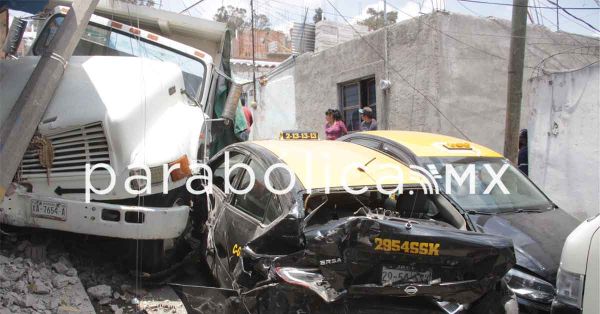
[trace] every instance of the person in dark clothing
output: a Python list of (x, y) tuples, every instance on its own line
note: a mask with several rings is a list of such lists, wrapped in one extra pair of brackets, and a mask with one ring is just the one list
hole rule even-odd
[(528, 175), (528, 146), (527, 129), (524, 129), (520, 131), (519, 140), (519, 149), (517, 162), (519, 170), (520, 170), (526, 175)]
[(367, 106), (362, 108), (363, 109), (359, 109), (359, 112), (362, 116), (362, 121), (360, 124), (360, 130), (363, 131), (368, 131), (377, 130), (377, 122), (373, 115), (373, 112), (371, 108)]

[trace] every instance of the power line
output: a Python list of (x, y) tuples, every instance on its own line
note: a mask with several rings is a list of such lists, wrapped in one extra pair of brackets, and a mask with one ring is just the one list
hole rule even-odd
[[(445, 36), (446, 36), (460, 43), (473, 49), (481, 52), (490, 56), (504, 60), (507, 60), (507, 58), (500, 56), (490, 52), (478, 47), (476, 47), (457, 38), (442, 31), (435, 27), (430, 25), (430, 24), (423, 22), (423, 24)], [(409, 14), (395, 6), (390, 3), (389, 5), (393, 8), (411, 18), (416, 18), (410, 14)]]
[[(266, 0), (268, 1), (272, 1), (277, 3), (295, 7), (305, 9), (305, 6), (289, 3), (279, 0)], [(337, 11), (337, 13), (327, 12), (328, 11), (323, 11), (323, 14), (327, 14), (333, 16), (338, 16), (352, 19), (354, 17), (342, 15), (341, 12)], [(299, 15), (303, 17), (303, 15), (299, 14), (295, 14), (298, 15)]]
[(191, 5), (186, 8), (180, 12), (178, 13), (181, 14), (185, 12), (199, 4), (203, 2), (205, 0), (200, 0)]
[(559, 2), (554, 2), (550, 0), (546, 0), (550, 3), (553, 4), (558, 8), (559, 8), (567, 14), (572, 17), (581, 22), (582, 22), (597, 32), (600, 32), (600, 30), (592, 25), (586, 21), (574, 15), (568, 11), (567, 10), (566, 8), (562, 7), (557, 3)]
[[(471, 139), (447, 117), (433, 102), (430, 98), (417, 88), (411, 84), (409, 80), (403, 76), (400, 72), (390, 65), (386, 65), (391, 69), (412, 89), (423, 97), (444, 119), (462, 135), (465, 139), (469, 140)], [(336, 12), (338, 12), (343, 19), (361, 39), (378, 55), (380, 59), (384, 60), (384, 58), (380, 52), (367, 40), (363, 36), (360, 32), (357, 31), (354, 27), (339, 11), (333, 4), (330, 0), (326, 0), (332, 7)]]
[[(504, 6), (519, 7), (523, 7), (539, 9), (551, 9), (555, 11), (556, 7), (544, 6), (539, 6), (533, 5), (535, 6), (527, 5), (517, 5), (510, 3), (491, 2), (487, 1), (473, 0), (459, 0), (459, 1), (475, 3), (482, 4), (497, 5)], [(600, 8), (582, 7), (569, 7), (563, 9), (574, 10), (600, 10)]]
[[(567, 32), (563, 34), (565, 34), (580, 46), (580, 47), (585, 45), (584, 44), (572, 35)], [(464, 8), (473, 13), (476, 15), (481, 17), (481, 15), (467, 7), (467, 6), (463, 4), (458, 0), (457, 4), (459, 4)], [(555, 26), (557, 26), (553, 21), (545, 17), (541, 11), (540, 12), (540, 16), (543, 22), (544, 18), (546, 20), (551, 24)], [(549, 35), (544, 35), (548, 38), (553, 42), (558, 45), (557, 41)], [(493, 21), (497, 24), (504, 27), (501, 23), (495, 20), (491, 20)], [(528, 68), (536, 70), (535, 69), (536, 67), (525, 66)], [(528, 38), (532, 38), (534, 37), (528, 36)], [(578, 58), (581, 63), (581, 58)], [(585, 60), (582, 61), (585, 62)]]

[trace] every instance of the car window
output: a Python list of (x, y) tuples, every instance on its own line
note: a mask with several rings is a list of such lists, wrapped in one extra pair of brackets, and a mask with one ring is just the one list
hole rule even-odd
[[(206, 72), (206, 67), (203, 62), (165, 46), (160, 45), (156, 42), (138, 38), (133, 35), (110, 28), (90, 23), (82, 34), (73, 54), (75, 56), (135, 56), (155, 60), (169, 62), (178, 65), (181, 70), (186, 91), (196, 99), (200, 98), (202, 85)], [(59, 15), (52, 18), (41, 33), (33, 48), (34, 55), (43, 55), (46, 51), (59, 28), (65, 18)]]
[(409, 164), (413, 164), (412, 159), (407, 153), (400, 149), (394, 146), (384, 143), (383, 143), (382, 147), (382, 151), (387, 154), (405, 163)]
[[(219, 158), (211, 163), (210, 167), (213, 173), (213, 184), (224, 192), (225, 188), (225, 153)], [(229, 151), (229, 165), (230, 169), (234, 164), (242, 163), (245, 159), (245, 155), (238, 152)], [(230, 174), (229, 180), (232, 185), (235, 183), (235, 178), (240, 174), (243, 169), (241, 168), (235, 168)]]
[(356, 144), (373, 149), (378, 150), (379, 150), (381, 146), (379, 141), (369, 139), (361, 138), (353, 138), (349, 140), (352, 143)]
[(255, 177), (253, 182), (251, 182), (251, 178), (248, 172), (244, 171), (240, 183), (237, 187), (238, 190), (242, 190), (253, 184), (251, 189), (246, 193), (236, 195), (233, 201), (233, 205), (240, 210), (248, 214), (262, 222), (264, 221), (266, 208), (268, 208), (269, 204), (273, 198), (273, 194), (268, 191), (264, 181), (264, 176), (266, 168), (257, 163), (255, 160), (250, 160), (249, 167), (253, 170)]
[(265, 212), (264, 218), (263, 221), (264, 224), (268, 224), (272, 222), (278, 218), (283, 212), (279, 199), (276, 195), (273, 195)]

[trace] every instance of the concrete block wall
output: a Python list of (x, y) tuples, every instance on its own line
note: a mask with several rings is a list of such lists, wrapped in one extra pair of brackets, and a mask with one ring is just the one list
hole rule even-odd
[[(386, 94), (377, 87), (378, 122), (387, 117), (388, 129), (396, 129), (434, 132), (463, 137), (453, 124), (472, 140), (502, 152), (505, 114), (508, 59), (510, 40), (510, 21), (438, 12), (402, 22), (389, 27), (389, 77), (392, 85), (387, 94), (389, 106), (386, 114), (380, 109)], [(324, 113), (328, 108), (339, 108), (341, 99), (339, 92), (340, 84), (352, 80), (374, 76), (377, 83), (386, 76), (382, 57), (384, 53), (384, 30), (378, 30), (365, 36), (316, 53), (306, 53), (297, 57), (293, 70), (294, 82), (294, 102), (295, 126), (300, 129), (319, 131), (323, 137)], [(529, 26), (528, 33), (524, 82), (525, 88), (529, 77), (539, 73), (539, 65), (550, 71), (574, 69), (599, 60), (598, 39), (553, 31), (541, 26)], [(274, 88), (273, 93), (284, 93), (289, 97), (291, 93), (269, 84), (264, 89)], [(526, 127), (525, 113), (530, 109), (524, 104), (521, 126)], [(266, 120), (261, 123), (274, 123)]]

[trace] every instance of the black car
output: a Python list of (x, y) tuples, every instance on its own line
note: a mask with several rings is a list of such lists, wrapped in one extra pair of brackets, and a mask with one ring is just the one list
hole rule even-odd
[[(409, 175), (410, 170), (387, 156), (353, 144), (334, 141), (262, 141), (240, 143), (229, 146), (211, 159), (213, 189), (207, 201), (208, 209), (205, 258), (208, 266), (219, 288), (173, 285), (190, 312), (327, 313), (513, 313), (518, 309), (513, 295), (501, 279), (515, 263), (512, 241), (502, 237), (461, 230), (452, 224), (423, 217), (424, 208), (436, 207), (439, 211), (454, 210), (451, 205), (425, 193), (421, 186), (422, 178)], [(397, 178), (382, 178), (387, 172), (381, 169), (381, 165), (395, 165), (405, 174), (402, 191), (386, 195), (375, 188), (374, 179), (387, 189), (398, 186)], [(275, 164), (288, 166), (289, 172), (279, 167), (271, 172), (272, 183), (266, 182), (263, 175)], [(255, 184), (244, 193), (224, 193), (229, 188), (244, 190), (251, 183)], [(364, 189), (353, 195), (341, 187), (345, 184), (355, 190)], [(270, 192), (270, 187), (285, 191), (281, 193)], [(254, 173), (240, 168), (243, 163)], [(346, 166), (359, 162), (360, 167)], [(347, 175), (345, 180), (338, 177), (343, 173)]]
[[(566, 238), (579, 223), (576, 219), (559, 208), (532, 182), (501, 155), (483, 146), (453, 137), (421, 132), (399, 131), (371, 131), (350, 134), (338, 140), (354, 143), (383, 153), (426, 174), (430, 179), (431, 183), (435, 183), (444, 197), (461, 211), (469, 230), (509, 237), (514, 241), (517, 264), (508, 273), (505, 278), (509, 286), (517, 296), (522, 309), (528, 312), (548, 312), (555, 295), (555, 285), (563, 244)], [(496, 172), (505, 167), (502, 178), (504, 184), (510, 193), (508, 197), (497, 188), (485, 195), (485, 189), (476, 191), (473, 195), (455, 188), (453, 180), (451, 194), (444, 188), (449, 175), (444, 172), (446, 165), (452, 165), (454, 170), (472, 165), (475, 173), (475, 185), (483, 184), (491, 179), (486, 170), (486, 165)]]

